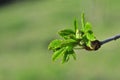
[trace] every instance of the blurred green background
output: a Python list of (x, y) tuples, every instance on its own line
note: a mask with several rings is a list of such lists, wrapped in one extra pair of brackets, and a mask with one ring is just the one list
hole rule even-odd
[(99, 40), (103, 40), (107, 38), (115, 35), (120, 33), (120, 4), (119, 6), (120, 1), (118, 0), (36, 0), (38, 1), (30, 0), (21, 0), (23, 1), (18, 0), (14, 2), (0, 6), (0, 80), (120, 80), (120, 61), (119, 63), (120, 57), (120, 40), (114, 41), (104, 45), (104, 46), (97, 51), (93, 52), (89, 52), (84, 50), (78, 50), (76, 51), (77, 55), (77, 59), (75, 62), (72, 58), (68, 63), (62, 64), (61, 65), (60, 61), (52, 62), (51, 58), (52, 54), (52, 51), (48, 51), (47, 48), (48, 45), (51, 40), (58, 38), (57, 32), (62, 29), (69, 28), (73, 28), (73, 21), (76, 16), (80, 24), (81, 13), (84, 11), (87, 19), (93, 26), (93, 30)]

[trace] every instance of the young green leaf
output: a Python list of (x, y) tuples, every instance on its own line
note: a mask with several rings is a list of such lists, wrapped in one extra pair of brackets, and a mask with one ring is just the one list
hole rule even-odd
[(74, 50), (73, 52), (73, 47), (71, 46), (66, 46), (66, 51), (64, 53), (63, 60), (62, 58), (62, 63), (67, 62), (68, 62), (70, 54), (71, 55), (72, 55), (75, 60), (76, 58)]
[(65, 39), (75, 38), (75, 32), (73, 30), (69, 29), (64, 29), (66, 30), (62, 30), (58, 32), (59, 35)]
[(62, 52), (61, 54), (63, 54), (63, 56), (62, 63), (67, 62), (69, 60), (69, 56), (68, 49), (69, 46), (66, 46)]
[(74, 26), (75, 32), (80, 29), (78, 29), (78, 24), (76, 18), (74, 21)]
[(84, 32), (85, 28), (84, 30), (85, 24), (85, 17), (83, 12), (81, 15), (81, 19), (82, 29)]
[(64, 47), (54, 52), (52, 56), (52, 60), (54, 61), (58, 58), (63, 54), (65, 53), (63, 53), (65, 49)]
[(74, 21), (74, 26), (76, 39), (80, 39), (80, 29), (79, 31), (76, 19)]
[(76, 60), (76, 55), (73, 49), (69, 49), (68, 53), (70, 54), (68, 55), (72, 55), (73, 59)]
[(91, 24), (87, 22), (85, 25), (84, 30), (84, 32), (87, 32), (92, 30), (91, 25)]
[(91, 31), (90, 33), (86, 33), (87, 38), (89, 41), (93, 41), (96, 40), (96, 39), (93, 33)]
[(68, 46), (73, 47), (77, 45), (78, 43), (78, 41), (73, 39), (66, 39), (68, 40), (63, 40), (62, 45), (63, 46)]
[(66, 52), (63, 56), (62, 63), (68, 62), (69, 58), (69, 54)]
[(59, 48), (61, 48), (61, 46), (62, 40), (55, 39), (57, 40), (54, 40), (49, 44), (48, 49), (51, 50), (55, 50)]

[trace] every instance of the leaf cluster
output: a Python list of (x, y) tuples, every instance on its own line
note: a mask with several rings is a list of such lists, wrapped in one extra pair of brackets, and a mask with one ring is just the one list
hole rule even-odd
[(91, 24), (89, 22), (85, 22), (84, 12), (83, 14), (82, 12), (81, 18), (81, 22), (82, 26), (80, 30), (78, 27), (78, 24), (76, 18), (74, 21), (74, 30), (69, 29), (65, 29), (58, 32), (58, 33), (62, 38), (63, 39), (58, 39), (54, 40), (49, 44), (48, 48), (49, 50), (53, 50), (54, 53), (53, 53), (52, 57), (53, 61), (54, 61), (60, 57), (62, 56), (63, 57), (62, 59), (62, 63), (67, 62), (70, 58), (71, 55), (76, 61), (76, 55), (74, 50), (76, 47), (82, 49), (80, 48), (88, 50), (94, 50), (93, 46), (91, 45), (93, 41), (97, 40), (96, 39), (93, 33)]

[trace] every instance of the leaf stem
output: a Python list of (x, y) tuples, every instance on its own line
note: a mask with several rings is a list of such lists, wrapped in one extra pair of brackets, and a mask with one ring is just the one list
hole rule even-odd
[(101, 45), (102, 45), (111, 41), (116, 40), (120, 38), (120, 34), (116, 35), (110, 38), (106, 39), (102, 41), (100, 41)]

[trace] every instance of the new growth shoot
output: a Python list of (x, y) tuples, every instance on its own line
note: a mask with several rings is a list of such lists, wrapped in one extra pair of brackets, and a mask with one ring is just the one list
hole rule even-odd
[(83, 12), (81, 15), (81, 28), (77, 27), (79, 26), (77, 23), (76, 18), (74, 21), (74, 28), (73, 30), (69, 29), (65, 29), (58, 32), (58, 33), (62, 38), (63, 39), (58, 39), (54, 40), (49, 44), (48, 49), (53, 51), (52, 60), (54, 61), (58, 59), (58, 58), (62, 56), (62, 63), (70, 61), (69, 60), (71, 55), (76, 61), (76, 54), (74, 50), (77, 48), (78, 49), (84, 49), (88, 51), (95, 51), (99, 49), (102, 45), (113, 40), (117, 40), (116, 39), (120, 38), (120, 35), (115, 36), (111, 38), (101, 41), (97, 40), (97, 39), (94, 34), (92, 30), (92, 27), (90, 23), (85, 21), (85, 17)]

